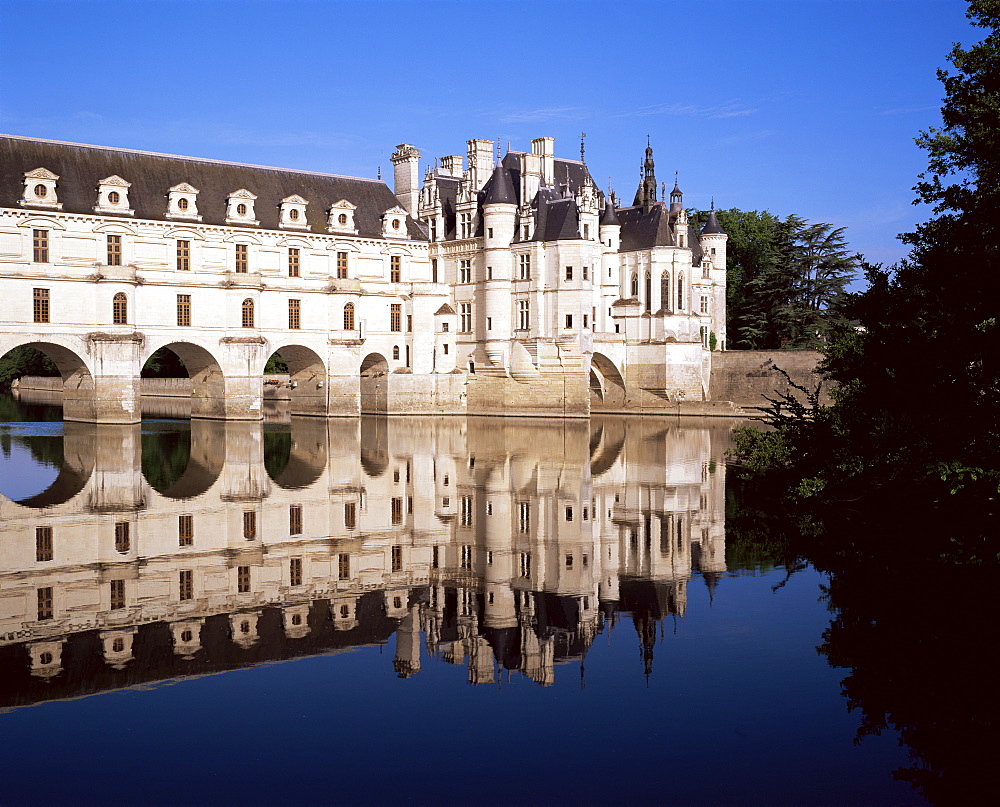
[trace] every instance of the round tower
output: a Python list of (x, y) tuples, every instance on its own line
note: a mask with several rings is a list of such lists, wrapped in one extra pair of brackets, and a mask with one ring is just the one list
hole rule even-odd
[(600, 276), (598, 283), (600, 290), (600, 305), (597, 326), (600, 331), (608, 332), (614, 330), (609, 312), (611, 305), (620, 295), (621, 282), (619, 256), (621, 227), (615, 209), (612, 197), (609, 193), (605, 200), (605, 205), (599, 224), (599, 236), (602, 244)]
[(504, 347), (497, 343), (509, 341), (512, 335), (512, 259), (510, 247), (515, 235), (517, 199), (509, 173), (499, 159), (483, 200), (484, 270), (483, 282), (484, 318), (480, 321), (484, 331), (483, 335), (487, 343), (486, 352), (492, 362), (499, 366), (503, 365)]
[[(726, 341), (726, 286), (727, 246), (728, 236), (717, 219), (713, 201), (708, 219), (701, 233), (699, 240), (703, 255), (703, 277), (712, 281), (711, 330), (715, 335), (719, 349), (725, 349)], [(710, 269), (705, 268), (705, 262), (709, 262)]]

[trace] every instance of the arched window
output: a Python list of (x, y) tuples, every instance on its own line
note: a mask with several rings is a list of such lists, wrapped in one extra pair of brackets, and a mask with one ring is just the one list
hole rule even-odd
[(128, 306), (126, 293), (120, 292), (114, 295), (113, 300), (113, 324), (118, 325), (122, 325), (127, 324), (128, 320), (127, 310)]
[(651, 275), (648, 271), (645, 276), (645, 307), (646, 311), (650, 311), (652, 302), (652, 293)]
[(685, 307), (684, 302), (684, 277), (683, 273), (678, 273), (677, 282), (677, 309), (682, 311)]
[(400, 353), (398, 345), (393, 346), (392, 355), (393, 360), (399, 360)]
[(634, 298), (638, 298), (638, 276), (635, 274), (633, 274), (631, 280), (631, 285), (630, 296)]
[(347, 303), (344, 308), (344, 330), (354, 331), (355, 327), (354, 303)]
[(242, 302), (242, 327), (247, 328), (254, 328), (254, 302), (252, 299), (248, 298)]

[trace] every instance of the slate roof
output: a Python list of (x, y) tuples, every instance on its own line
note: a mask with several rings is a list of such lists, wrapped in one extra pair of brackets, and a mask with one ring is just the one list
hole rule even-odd
[(707, 222), (702, 230), (702, 234), (725, 234), (724, 230), (721, 226), (717, 218), (714, 207), (710, 212)]
[(636, 206), (620, 209), (617, 212), (621, 227), (620, 251), (624, 252), (648, 249), (657, 246), (674, 246), (675, 242), (670, 220), (670, 214), (662, 204), (655, 204), (649, 212), (645, 213), (642, 206)]
[[(384, 181), (96, 146), (0, 135), (0, 206), (18, 208), (24, 186), (24, 173), (42, 167), (58, 174), (57, 193), (63, 212), (94, 215), (99, 180), (116, 174), (131, 183), (127, 199), (135, 215), (121, 218), (181, 222), (166, 218), (168, 189), (184, 181), (198, 189), (197, 206), (203, 224), (239, 227), (249, 230), (281, 230), (291, 233), (304, 231), (278, 227), (280, 200), (296, 194), (307, 200), (306, 221), (312, 234), (326, 234), (328, 207), (344, 198), (358, 207), (353, 216), (360, 236), (382, 238), (381, 214), (400, 203)], [(225, 223), (228, 195), (244, 187), (257, 196), (253, 209), (260, 226), (234, 225)], [(411, 239), (427, 240), (423, 232), (409, 216), (406, 229)], [(25, 211), (45, 208), (23, 207)]]

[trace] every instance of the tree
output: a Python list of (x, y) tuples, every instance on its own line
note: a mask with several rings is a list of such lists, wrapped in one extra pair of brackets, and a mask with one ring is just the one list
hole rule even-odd
[(54, 363), (42, 352), (28, 345), (24, 345), (13, 349), (0, 358), (0, 392), (6, 392), (10, 390), (12, 381), (23, 376), (37, 376), (52, 377), (60, 375)]

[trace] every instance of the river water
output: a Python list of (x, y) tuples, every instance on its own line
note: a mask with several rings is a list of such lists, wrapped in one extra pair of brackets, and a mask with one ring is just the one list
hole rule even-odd
[(57, 410), (0, 400), (7, 422), (0, 424), (0, 736), (7, 773), (0, 803), (149, 804), (423, 803), (924, 804), (921, 795), (893, 773), (913, 766), (912, 754), (892, 724), (875, 733), (863, 704), (841, 692), (858, 661), (836, 658), (841, 604), (830, 601), (830, 578), (804, 563), (790, 566), (727, 540), (727, 451), (733, 421), (596, 417), (588, 421), (371, 418), (255, 424), (153, 419), (131, 428), (62, 424)]

